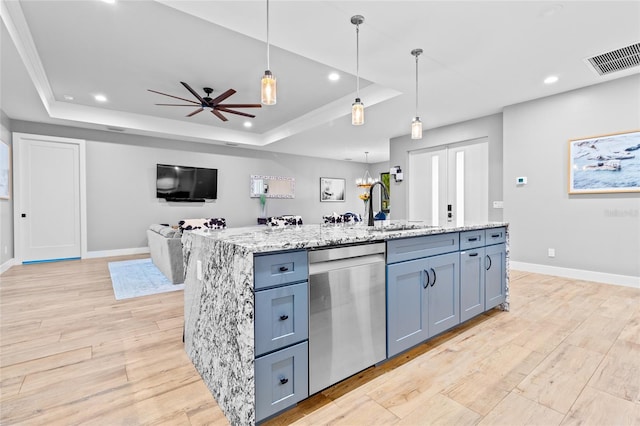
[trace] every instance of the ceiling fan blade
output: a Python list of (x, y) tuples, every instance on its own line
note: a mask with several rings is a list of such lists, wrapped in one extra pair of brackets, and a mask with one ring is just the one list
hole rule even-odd
[(212, 98), (211, 105), (215, 106), (220, 102), (221, 102), (225, 99), (236, 93), (235, 89), (230, 89), (225, 92), (213, 99)]
[(181, 82), (182, 85), (188, 90), (199, 100), (202, 105), (208, 105), (208, 103), (204, 101), (204, 99), (194, 90), (186, 83), (185, 82)]
[(197, 105), (197, 103), (195, 103), (193, 104), (160, 104), (155, 104), (153, 105), (162, 106), (184, 106), (193, 107), (194, 105), (194, 104)]
[(216, 109), (217, 110), (223, 111), (225, 112), (239, 115), (252, 118), (255, 118), (255, 115), (253, 115), (246, 113), (232, 110), (217, 106)]
[(149, 89), (148, 90), (148, 91), (166, 96), (192, 103), (198, 105), (198, 102), (182, 98), (164, 93)]
[(201, 108), (198, 109), (191, 113), (186, 116), (186, 117), (190, 117), (194, 115), (203, 111), (205, 109), (201, 107)]
[(223, 121), (228, 121), (228, 119), (223, 115), (215, 109), (214, 109), (210, 111), (220, 119)]
[(216, 106), (218, 107), (229, 108), (261, 108), (262, 104), (217, 104)]

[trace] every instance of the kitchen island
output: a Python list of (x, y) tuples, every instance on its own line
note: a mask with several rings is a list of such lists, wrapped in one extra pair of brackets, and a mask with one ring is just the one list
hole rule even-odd
[[(306, 225), (282, 228), (248, 227), (214, 231), (202, 230), (186, 232), (182, 238), (186, 270), (185, 285), (185, 350), (231, 424), (253, 424), (309, 396), (307, 352), (309, 342), (308, 327), (308, 252), (325, 248), (376, 243), (386, 243), (387, 297), (390, 311), (399, 311), (401, 324), (396, 327), (397, 313), (387, 317), (387, 358), (392, 356), (450, 327), (449, 322), (435, 323), (440, 329), (429, 331), (425, 325), (424, 334), (404, 331), (412, 324), (411, 309), (402, 309), (402, 294), (393, 290), (395, 281), (415, 276), (422, 280), (415, 288), (428, 289), (437, 279), (444, 280), (433, 260), (444, 256), (454, 260), (455, 275), (466, 277), (465, 265), (460, 256), (477, 249), (485, 250), (485, 239), (496, 238), (495, 247), (501, 247), (501, 266), (498, 293), (490, 306), (484, 303), (484, 297), (479, 311), (459, 309), (461, 294), (456, 290), (456, 324), (495, 306), (508, 310), (508, 235), (506, 223), (497, 223), (434, 227), (412, 222), (395, 222), (382, 227), (327, 225)], [(272, 307), (282, 303), (291, 310), (267, 324)], [(275, 338), (264, 338), (268, 333), (275, 333)], [(410, 269), (420, 268), (414, 275)], [(483, 292), (485, 279), (483, 274), (482, 279)]]

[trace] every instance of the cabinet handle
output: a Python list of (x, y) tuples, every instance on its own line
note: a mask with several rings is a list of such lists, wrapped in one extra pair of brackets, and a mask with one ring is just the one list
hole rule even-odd
[(427, 270), (423, 270), (423, 271), (426, 276), (426, 280), (423, 280), (426, 282), (423, 284), (423, 288), (425, 289), (428, 288), (430, 282), (430, 278), (429, 274)]
[(496, 238), (500, 237), (500, 234), (493, 234), (492, 233), (491, 238)]
[(475, 253), (471, 253), (470, 252), (469, 257), (474, 257), (478, 256), (478, 252), (473, 252)]
[(437, 278), (435, 270), (432, 268), (430, 268), (433, 273), (433, 284), (432, 282), (431, 287), (433, 287), (435, 285)]
[(284, 266), (281, 266), (279, 269), (280, 272), (284, 272), (288, 271), (288, 267)]
[(491, 259), (489, 255), (486, 255), (486, 258), (489, 262), (489, 266), (485, 268), (487, 269), (485, 270), (489, 270), (491, 268), (492, 264), (492, 263)]
[(472, 237), (474, 238), (468, 238), (469, 243), (470, 242), (472, 241), (476, 241), (479, 239), (476, 237)]
[(280, 317), (280, 321), (284, 321), (288, 319), (290, 317), (287, 315), (281, 315)]
[(279, 380), (281, 385), (283, 385), (287, 383), (288, 383), (289, 379), (284, 377), (281, 377)]

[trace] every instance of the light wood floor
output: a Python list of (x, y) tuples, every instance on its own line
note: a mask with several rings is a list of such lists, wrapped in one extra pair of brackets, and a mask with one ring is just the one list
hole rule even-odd
[[(640, 290), (511, 271), (511, 312), (493, 311), (388, 362), (364, 372), (307, 400), (267, 423), (271, 424), (418, 425), (521, 425), (640, 425)], [(182, 291), (115, 302), (106, 263), (145, 256), (131, 256), (124, 258), (95, 259), (13, 267), (0, 276), (0, 424), (5, 425), (59, 425), (80, 424), (103, 425), (186, 425), (227, 424), (226, 420), (182, 349)]]

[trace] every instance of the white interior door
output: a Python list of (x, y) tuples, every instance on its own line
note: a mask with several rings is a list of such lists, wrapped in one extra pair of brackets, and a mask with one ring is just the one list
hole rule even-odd
[(17, 260), (24, 263), (79, 258), (83, 252), (83, 236), (81, 199), (83, 192), (83, 181), (81, 177), (81, 158), (83, 157), (84, 141), (33, 135), (14, 134), (15, 190), (16, 197), (14, 207), (16, 254)]
[(409, 220), (424, 221), (432, 225), (442, 225), (449, 223), (461, 226), (467, 223), (485, 223), (488, 219), (488, 142), (485, 138), (473, 141), (448, 145), (444, 147), (417, 151), (409, 153)]

